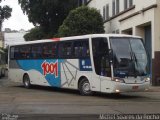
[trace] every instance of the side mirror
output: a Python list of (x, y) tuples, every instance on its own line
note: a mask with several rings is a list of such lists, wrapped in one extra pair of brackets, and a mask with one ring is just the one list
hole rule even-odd
[(110, 63), (113, 63), (113, 50), (111, 49), (109, 49), (109, 55)]

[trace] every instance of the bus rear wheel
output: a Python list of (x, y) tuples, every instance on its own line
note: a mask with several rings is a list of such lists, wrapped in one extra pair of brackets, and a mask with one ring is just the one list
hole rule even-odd
[(28, 75), (26, 73), (23, 78), (23, 81), (24, 87), (28, 89), (31, 88), (30, 79)]
[(90, 88), (90, 84), (88, 80), (86, 78), (82, 79), (79, 83), (79, 90), (81, 95), (87, 96), (92, 94), (92, 92)]

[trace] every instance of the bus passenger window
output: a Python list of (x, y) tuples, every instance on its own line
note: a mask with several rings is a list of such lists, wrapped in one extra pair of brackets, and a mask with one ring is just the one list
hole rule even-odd
[(19, 57), (19, 51), (18, 47), (11, 47), (10, 50), (10, 59), (20, 58)]
[(71, 56), (71, 43), (67, 43), (69, 44), (65, 44), (64, 48), (65, 50), (65, 55), (67, 56)]
[(74, 50), (73, 54), (74, 52), (74, 57), (78, 58), (79, 57), (89, 57), (90, 52), (89, 51), (89, 45), (88, 41), (81, 40), (74, 42), (73, 52)]
[(54, 57), (58, 54), (56, 53), (57, 45), (56, 44), (52, 44), (51, 51), (52, 57)]
[(37, 45), (39, 46), (32, 46), (32, 58), (34, 59), (43, 57), (42, 56), (42, 51), (41, 46)]
[(13, 59), (14, 59), (14, 55), (16, 54), (14, 54), (15, 50), (15, 47), (11, 47), (10, 52), (10, 58)]
[(74, 53), (73, 51), (74, 55), (74, 57), (77, 57), (75, 58), (79, 57), (81, 52), (80, 51), (80, 46), (81, 46), (80, 42), (75, 42), (74, 45), (73, 49)]
[(29, 59), (30, 57), (30, 50), (31, 50), (30, 46), (26, 45), (28, 46), (20, 46), (19, 50), (20, 54), (20, 59)]
[(56, 44), (48, 43), (44, 45), (43, 46), (43, 57), (46, 58), (52, 58), (56, 56)]
[(60, 57), (63, 58), (70, 57), (72, 54), (72, 43), (70, 42), (65, 42), (59, 45), (59, 49)]
[(61, 44), (58, 44), (58, 57), (62, 58), (63, 54), (63, 44), (59, 43)]
[(19, 49), (18, 47), (15, 47), (14, 52), (14, 58), (18, 58), (18, 60), (20, 56)]
[(43, 48), (43, 56), (44, 58), (48, 58), (49, 56), (49, 52), (48, 48), (50, 48), (46, 45), (44, 45)]
[(12, 59), (14, 59), (17, 58), (15, 59), (19, 58), (19, 51), (18, 47), (11, 47), (10, 52), (10, 58)]
[(87, 41), (86, 41), (82, 43), (82, 56), (87, 57), (88, 57), (90, 53), (89, 52), (89, 45)]

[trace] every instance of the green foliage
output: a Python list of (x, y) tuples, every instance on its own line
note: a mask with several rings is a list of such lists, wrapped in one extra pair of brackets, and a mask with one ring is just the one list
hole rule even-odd
[[(77, 0), (18, 0), (24, 13), (28, 15), (29, 21), (33, 23), (36, 26), (40, 26), (41, 28), (41, 30), (46, 37), (51, 37), (57, 33), (59, 27), (63, 22), (63, 21), (66, 17), (71, 9), (75, 9), (73, 8), (77, 7)], [(42, 36), (41, 40), (43, 38), (43, 34)], [(39, 37), (35, 39), (39, 39)]]
[(38, 27), (31, 29), (30, 32), (24, 35), (24, 39), (27, 41), (30, 41), (37, 40), (45, 38), (45, 34), (44, 33), (40, 27)]
[[(0, 32), (2, 28), (2, 23), (3, 23), (5, 19), (7, 19), (11, 17), (12, 8), (8, 7), (10, 6), (4, 5), (6, 6), (1, 7), (3, 6), (0, 6)], [(1, 3), (2, 0), (0, 0)]]
[(61, 37), (72, 36), (80, 35), (91, 34), (100, 33), (104, 33), (104, 29), (102, 16), (100, 14), (96, 9), (87, 7), (85, 6), (81, 6), (83, 7), (80, 7), (76, 9), (71, 11), (66, 19), (65, 19), (63, 23), (60, 27), (58, 31), (58, 35)]

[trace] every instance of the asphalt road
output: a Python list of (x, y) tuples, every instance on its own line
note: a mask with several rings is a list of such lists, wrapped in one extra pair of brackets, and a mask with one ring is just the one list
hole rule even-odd
[[(44, 120), (53, 119), (60, 120), (65, 118), (70, 120), (71, 118), (83, 120), (87, 118), (90, 119), (100, 119), (100, 115), (104, 114), (106, 115), (110, 114), (112, 115), (117, 114), (115, 115), (122, 114), (160, 114), (160, 87), (155, 90), (151, 90), (148, 92), (129, 93), (125, 93), (118, 95), (96, 93), (92, 96), (80, 96), (78, 91), (71, 90), (61, 89), (46, 87), (35, 86), (31, 89), (26, 89), (21, 85), (10, 81), (6, 78), (2, 78), (0, 81), (0, 119), (4, 120), (3, 119), (7, 117), (12, 118), (12, 117), (19, 120), (24, 119), (26, 120), (31, 119), (35, 120), (44, 119)], [(105, 116), (106, 118), (109, 116)]]

